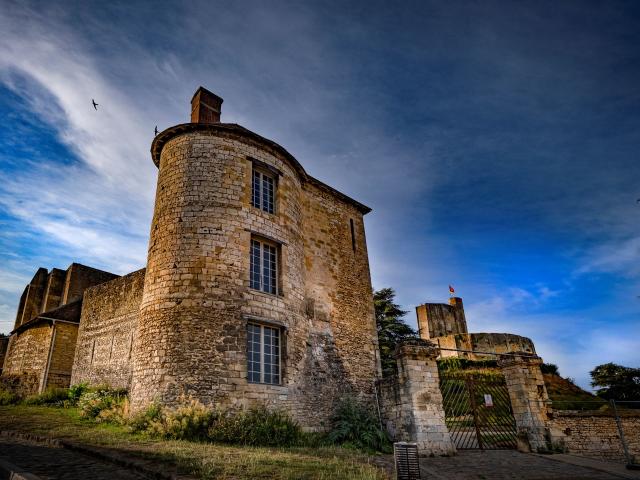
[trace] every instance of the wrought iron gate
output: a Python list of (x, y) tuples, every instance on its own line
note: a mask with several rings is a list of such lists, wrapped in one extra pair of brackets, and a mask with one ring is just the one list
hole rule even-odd
[(461, 449), (515, 449), (517, 445), (516, 434), (516, 427), (509, 396), (503, 376), (497, 375), (490, 378), (476, 378), (472, 376), (467, 377), (444, 371), (440, 378), (440, 384), (443, 400), (446, 424), (456, 448)]

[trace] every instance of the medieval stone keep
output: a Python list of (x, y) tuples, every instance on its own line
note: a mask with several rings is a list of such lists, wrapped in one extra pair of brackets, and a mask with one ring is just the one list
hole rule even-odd
[(496, 354), (503, 354), (521, 352), (532, 355), (536, 353), (533, 341), (529, 338), (509, 333), (469, 333), (462, 299), (458, 297), (449, 298), (449, 304), (427, 303), (417, 306), (416, 311), (419, 337), (423, 339), (432, 341), (438, 345), (441, 357), (459, 357), (471, 360), (493, 359)]
[[(76, 353), (72, 366), (67, 366), (65, 385), (87, 382), (128, 388), (134, 411), (156, 401), (173, 405), (185, 394), (208, 404), (244, 406), (257, 402), (284, 408), (307, 429), (324, 429), (337, 399), (347, 392), (371, 400), (379, 367), (369, 267), (363, 217), (370, 209), (307, 174), (299, 162), (282, 147), (238, 125), (220, 123), (221, 98), (201, 87), (192, 98), (191, 123), (174, 126), (155, 136), (150, 152), (159, 172), (146, 268), (118, 278), (103, 278), (85, 291), (76, 336), (64, 341)], [(38, 322), (43, 340), (35, 340), (43, 358), (37, 361), (24, 360), (19, 345), (26, 342), (27, 333), (16, 324), (5, 364), (6, 373), (21, 374), (29, 368), (43, 373), (52, 324)], [(23, 303), (30, 309), (30, 285)], [(51, 383), (39, 381), (39, 391)]]

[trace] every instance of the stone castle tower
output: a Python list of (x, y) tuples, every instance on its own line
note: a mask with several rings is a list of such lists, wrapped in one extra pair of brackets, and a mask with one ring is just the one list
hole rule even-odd
[(334, 399), (348, 391), (371, 396), (378, 368), (375, 323), (363, 217), (370, 209), (308, 175), (298, 161), (282, 147), (238, 125), (220, 123), (221, 98), (201, 87), (192, 98), (191, 123), (177, 125), (160, 133), (152, 143), (152, 157), (159, 170), (155, 206), (150, 236), (147, 266), (131, 358), (131, 405), (136, 410), (155, 400), (171, 404), (182, 394), (194, 396), (206, 403), (246, 404), (257, 401), (281, 405), (313, 429), (327, 420)]
[(496, 354), (519, 352), (524, 352), (528, 354), (535, 354), (535, 347), (533, 341), (529, 338), (509, 333), (472, 333), (468, 332), (466, 317), (463, 302), (460, 297), (451, 297), (448, 304), (436, 303), (426, 303), (416, 306), (416, 312), (419, 337), (434, 342), (440, 347), (440, 357), (459, 357), (471, 360), (491, 360), (496, 358)]
[(375, 380), (380, 373), (372, 293), (363, 216), (371, 209), (307, 174), (301, 164), (281, 146), (236, 124), (220, 123), (222, 98), (200, 87), (191, 101), (191, 122), (172, 127), (155, 136), (150, 151), (159, 171), (146, 268), (120, 276), (76, 265), (68, 270), (74, 297), (60, 303), (62, 271), (39, 271), (25, 291), (18, 315), (21, 321), (11, 334), (3, 372), (25, 379), (25, 390), (40, 391), (50, 385), (67, 386), (84, 382), (128, 389), (133, 410), (142, 409), (153, 401), (174, 406), (184, 394), (207, 404), (235, 407), (265, 404), (286, 410), (307, 430), (326, 429), (337, 400), (347, 394), (373, 400)]

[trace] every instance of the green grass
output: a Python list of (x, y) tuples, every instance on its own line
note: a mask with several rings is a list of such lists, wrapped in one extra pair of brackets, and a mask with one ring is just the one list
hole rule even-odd
[(375, 459), (357, 451), (338, 447), (308, 448), (304, 447), (268, 448), (242, 447), (199, 442), (158, 440), (139, 434), (131, 434), (123, 427), (111, 424), (100, 424), (79, 418), (77, 409), (53, 408), (49, 407), (17, 405), (13, 406), (0, 406), (0, 430), (11, 430), (64, 439), (92, 446), (111, 448), (137, 456), (176, 465), (180, 473), (195, 475), (204, 479), (263, 479), (292, 480), (333, 479), (381, 480), (390, 478), (384, 471), (371, 462)]
[(543, 374), (549, 397), (552, 402), (552, 407), (556, 410), (598, 410), (602, 408), (609, 408), (606, 401), (582, 389), (570, 381), (557, 375), (551, 374)]

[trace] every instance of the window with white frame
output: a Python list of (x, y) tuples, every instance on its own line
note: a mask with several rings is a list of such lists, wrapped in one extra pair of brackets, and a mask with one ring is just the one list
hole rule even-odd
[(252, 205), (255, 207), (272, 214), (275, 212), (275, 195), (276, 181), (274, 177), (262, 170), (254, 168), (253, 170), (252, 191)]
[(249, 382), (254, 383), (279, 384), (281, 379), (280, 354), (280, 328), (259, 324), (247, 323), (247, 356), (248, 360), (247, 369)]
[(278, 294), (278, 245), (253, 238), (251, 239), (250, 260), (250, 287), (257, 290), (272, 294)]

